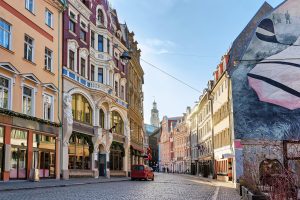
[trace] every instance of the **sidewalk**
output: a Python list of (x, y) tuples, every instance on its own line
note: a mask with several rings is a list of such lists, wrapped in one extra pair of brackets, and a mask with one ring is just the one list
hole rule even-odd
[(116, 182), (126, 181), (131, 180), (127, 177), (123, 177), (119, 178), (115, 177), (117, 178), (109, 178), (111, 179), (103, 178), (75, 178), (68, 180), (45, 179), (40, 180), (40, 182), (33, 182), (25, 180), (23, 181), (18, 181), (0, 182), (0, 192), (3, 191), (25, 190), (32, 189), (36, 189), (54, 187), (64, 187), (80, 185), (95, 184), (99, 183)]
[(196, 178), (202, 181), (211, 183), (212, 185), (216, 187), (216, 188), (215, 192), (213, 196), (213, 200), (240, 200), (241, 198), (241, 197), (236, 189), (234, 184), (233, 183), (225, 182), (218, 181), (214, 179), (211, 179), (193, 175), (189, 175), (185, 174), (186, 176), (190, 176), (191, 177)]

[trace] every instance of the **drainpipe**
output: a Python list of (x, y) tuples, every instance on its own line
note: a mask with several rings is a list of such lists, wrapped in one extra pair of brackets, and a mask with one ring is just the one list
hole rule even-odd
[(213, 116), (213, 96), (210, 90), (208, 96), (209, 99), (211, 110), (210, 109), (211, 115), (211, 130), (212, 134), (211, 132), (212, 142), (212, 162), (213, 172), (212, 176), (213, 174), (213, 179), (216, 178), (215, 169), (215, 163), (214, 148), (214, 131)]

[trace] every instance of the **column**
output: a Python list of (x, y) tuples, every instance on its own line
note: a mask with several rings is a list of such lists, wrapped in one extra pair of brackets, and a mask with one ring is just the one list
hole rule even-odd
[(95, 121), (94, 126), (99, 126), (99, 113), (100, 111), (99, 107), (96, 107), (95, 112)]
[(94, 73), (95, 73), (94, 76), (94, 81), (97, 82), (98, 82), (98, 66), (95, 66)]
[(110, 108), (108, 112), (107, 110), (107, 116), (106, 120), (107, 122), (106, 126), (107, 130), (111, 128), (110, 122), (111, 123), (110, 121), (111, 119), (110, 120), (111, 116), (110, 118), (111, 114)]
[(61, 159), (62, 165), (61, 169), (63, 178), (64, 180), (68, 180), (69, 178), (69, 172), (68, 165), (69, 161), (68, 148), (68, 144), (62, 142), (62, 152)]
[(55, 165), (56, 179), (60, 179), (60, 171), (61, 173), (60, 169), (61, 171), (60, 166), (60, 151), (61, 147), (60, 149), (61, 140), (58, 136), (56, 139), (55, 147), (56, 145), (55, 152)]
[(5, 151), (4, 160), (4, 168), (3, 177), (3, 181), (9, 181), (10, 171), (11, 153), (11, 142), (10, 144), (11, 138), (11, 126), (5, 126), (4, 129), (4, 153)]
[(33, 133), (31, 129), (29, 132), (28, 130), (27, 143), (27, 178), (31, 177), (30, 176), (30, 171), (32, 167), (32, 163), (33, 151)]
[(104, 84), (108, 83), (106, 82), (107, 76), (107, 71), (106, 67), (103, 67), (103, 84)]
[(106, 84), (109, 85), (110, 85), (110, 71), (108, 68), (106, 71)]
[(95, 178), (99, 178), (99, 172), (98, 167), (97, 169), (95, 163), (98, 159), (98, 151), (93, 150), (95, 151), (92, 153), (91, 160), (91, 168), (93, 172), (93, 177)]
[(110, 163), (110, 152), (106, 152), (106, 177), (109, 178), (110, 178), (110, 169), (108, 163)]

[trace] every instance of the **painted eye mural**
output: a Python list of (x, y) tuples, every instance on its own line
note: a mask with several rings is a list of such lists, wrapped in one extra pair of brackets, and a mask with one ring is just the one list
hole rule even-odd
[(264, 139), (277, 140), (300, 139), (300, 11), (300, 4), (298, 0), (288, 0), (283, 3), (259, 20), (255, 27), (252, 28), (252, 37), (238, 40), (242, 42), (236, 46), (246, 46), (241, 58), (240, 64), (229, 71), (231, 76), (232, 84), (233, 106), (235, 134), (236, 139)]

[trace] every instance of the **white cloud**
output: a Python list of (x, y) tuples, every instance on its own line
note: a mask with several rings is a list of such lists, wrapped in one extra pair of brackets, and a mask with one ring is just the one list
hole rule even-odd
[(170, 53), (171, 51), (176, 45), (175, 43), (169, 40), (163, 40), (156, 38), (149, 38), (142, 41), (140, 42), (139, 46), (142, 51), (143, 56), (144, 55), (151, 54), (159, 54)]

